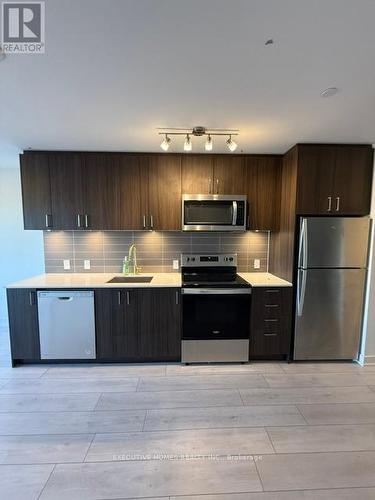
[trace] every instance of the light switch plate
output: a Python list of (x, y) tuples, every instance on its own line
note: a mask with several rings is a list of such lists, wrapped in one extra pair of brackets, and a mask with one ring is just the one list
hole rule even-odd
[(70, 264), (70, 260), (68, 259), (64, 259), (63, 262), (63, 266), (64, 270), (70, 270), (71, 268)]
[(178, 270), (179, 268), (179, 260), (175, 259), (177, 260), (173, 260), (173, 268), (174, 270)]
[(260, 259), (254, 259), (254, 269), (260, 269)]
[(84, 260), (84, 269), (86, 270), (90, 270), (91, 266), (90, 260)]

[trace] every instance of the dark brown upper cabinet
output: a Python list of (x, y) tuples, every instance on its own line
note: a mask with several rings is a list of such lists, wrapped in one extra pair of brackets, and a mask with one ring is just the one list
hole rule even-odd
[(83, 159), (82, 154), (78, 153), (54, 153), (48, 155), (49, 167), (50, 171), (53, 229), (62, 230), (83, 229), (88, 228), (88, 214), (85, 213), (85, 195), (84, 182)]
[(298, 172), (296, 213), (303, 215), (368, 215), (370, 210), (372, 177), (373, 159), (373, 151), (370, 145), (308, 145), (302, 144), (297, 146), (298, 156)]
[(281, 166), (281, 156), (248, 156), (245, 161), (246, 167), (246, 183), (249, 213), (249, 229), (256, 230), (278, 230), (279, 226), (280, 196)]
[(52, 227), (53, 223), (51, 198), (50, 175), (48, 156), (44, 154), (25, 153), (20, 156), (21, 181), (22, 185), (23, 212), (24, 224), (24, 229), (48, 229)]
[(148, 202), (149, 228), (157, 230), (181, 230), (181, 159), (179, 155), (152, 155), (149, 160), (148, 181)]
[(120, 169), (115, 155), (103, 153), (88, 153), (83, 155), (82, 172), (83, 188), (84, 192), (83, 215), (85, 228), (90, 229), (99, 230), (103, 228), (110, 230), (118, 230), (122, 228), (121, 214)]
[(247, 183), (246, 160), (244, 156), (239, 156), (222, 155), (214, 157), (213, 186), (213, 194), (220, 194), (247, 195)]
[(181, 162), (182, 164), (182, 194), (213, 194), (213, 157), (210, 155), (195, 155), (187, 154), (182, 156)]
[(148, 210), (148, 184), (149, 156), (144, 155), (118, 154), (115, 161), (118, 163), (120, 176), (119, 180), (120, 198), (120, 203), (119, 207), (120, 215), (120, 229), (137, 230), (146, 229), (149, 223)]

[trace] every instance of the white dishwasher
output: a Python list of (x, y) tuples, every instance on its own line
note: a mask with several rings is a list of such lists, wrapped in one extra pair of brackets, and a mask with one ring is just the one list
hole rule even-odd
[(39, 291), (37, 294), (41, 359), (96, 359), (95, 336), (95, 324), (94, 291)]

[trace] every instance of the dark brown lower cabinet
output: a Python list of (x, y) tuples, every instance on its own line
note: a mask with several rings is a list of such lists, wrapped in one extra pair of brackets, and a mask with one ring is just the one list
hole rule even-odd
[(253, 287), (252, 292), (251, 327), (250, 334), (250, 359), (274, 359), (289, 358), (290, 352), (291, 333), (292, 323), (292, 287), (269, 288), (261, 287)]
[(160, 288), (158, 289), (100, 289), (95, 291), (96, 319), (97, 347), (97, 360), (150, 361), (176, 361), (180, 359), (181, 328), (179, 288)]
[(38, 315), (36, 291), (33, 289), (7, 289), (7, 295), (9, 322), (11, 351), (13, 366), (19, 360), (31, 361), (40, 359), (40, 349), (39, 336)]
[(176, 288), (160, 288), (158, 289), (145, 289), (139, 290), (138, 300), (139, 322), (138, 327), (140, 356), (144, 360), (154, 360), (167, 361), (180, 360), (181, 344), (181, 322), (180, 291)]
[(97, 358), (102, 360), (121, 359), (133, 361), (138, 360), (137, 319), (137, 290), (97, 289), (95, 293), (96, 335)]

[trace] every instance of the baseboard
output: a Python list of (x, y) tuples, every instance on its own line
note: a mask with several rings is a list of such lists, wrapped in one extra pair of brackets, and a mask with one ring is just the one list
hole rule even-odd
[(364, 362), (365, 366), (367, 364), (375, 364), (375, 355), (368, 355), (370, 356), (365, 356), (365, 364)]

